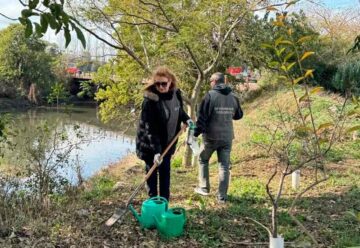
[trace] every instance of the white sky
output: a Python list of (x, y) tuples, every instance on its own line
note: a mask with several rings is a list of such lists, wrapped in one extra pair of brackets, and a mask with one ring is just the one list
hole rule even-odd
[[(8, 16), (8, 17), (15, 18), (15, 19), (20, 16), (21, 10), (23, 9), (21, 4), (20, 4), (18, 0), (0, 0), (0, 13), (2, 13)], [(318, 0), (317, 2), (325, 4), (327, 7), (332, 8), (344, 8), (356, 6), (359, 6), (360, 0)], [(1, 29), (9, 25), (9, 24), (13, 22), (1, 16), (0, 17), (0, 29)]]
[[(0, 0), (0, 13), (7, 15), (8, 17), (16, 19), (21, 15), (21, 11), (23, 7), (18, 0)], [(320, 0), (316, 1), (323, 4), (328, 7), (332, 9), (336, 9), (356, 7), (360, 7), (360, 0)], [(51, 29), (45, 34), (44, 39), (50, 42), (57, 43), (60, 49), (64, 49), (64, 40), (61, 32), (57, 37)], [(81, 46), (75, 37), (73, 38), (68, 50), (75, 52), (81, 52), (82, 49)], [(15, 22), (5, 18), (2, 16), (0, 16), (0, 29), (4, 28), (10, 24)], [(87, 40), (88, 40), (96, 46), (100, 45), (99, 44), (86, 34), (85, 35)], [(300, 6), (307, 1), (305, 0), (300, 2)], [(92, 50), (95, 48), (93, 46)], [(314, 2), (317, 0), (313, 0)]]

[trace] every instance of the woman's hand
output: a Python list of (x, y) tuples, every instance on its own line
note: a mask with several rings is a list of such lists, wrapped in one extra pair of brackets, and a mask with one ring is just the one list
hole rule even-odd
[(162, 162), (161, 154), (159, 153), (155, 154), (154, 157), (153, 162), (157, 164), (158, 165), (160, 165)]

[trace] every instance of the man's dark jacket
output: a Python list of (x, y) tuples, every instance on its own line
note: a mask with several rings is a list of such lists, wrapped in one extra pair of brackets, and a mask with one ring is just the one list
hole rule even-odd
[(233, 94), (231, 88), (224, 84), (216, 84), (213, 89), (208, 92), (201, 103), (198, 113), (198, 118), (194, 135), (197, 136), (203, 133), (204, 138), (210, 140), (232, 140), (234, 136), (232, 120), (238, 120), (242, 118), (243, 112), (240, 106), (238, 98)]
[[(167, 130), (167, 124), (168, 120), (165, 112), (166, 104), (162, 101), (169, 100), (173, 97), (177, 97), (180, 104), (178, 121), (176, 128), (176, 133), (180, 132), (181, 122), (185, 122), (190, 118), (183, 109), (183, 103), (180, 90), (178, 89), (172, 90), (167, 93), (161, 94), (153, 87), (144, 92), (144, 99), (142, 105), (142, 110), (137, 131), (136, 144), (136, 155), (147, 163), (152, 163), (154, 155), (158, 153), (162, 153), (168, 145), (168, 141), (174, 137), (168, 137)], [(170, 155), (174, 153), (176, 145), (176, 142), (171, 148), (167, 154)]]

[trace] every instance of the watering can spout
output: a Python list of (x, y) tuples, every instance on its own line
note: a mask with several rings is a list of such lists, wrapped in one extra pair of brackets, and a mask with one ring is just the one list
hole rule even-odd
[(141, 218), (139, 214), (137, 212), (132, 205), (131, 203), (129, 206), (129, 208), (130, 210), (134, 216), (137, 220), (138, 221), (141, 223)]

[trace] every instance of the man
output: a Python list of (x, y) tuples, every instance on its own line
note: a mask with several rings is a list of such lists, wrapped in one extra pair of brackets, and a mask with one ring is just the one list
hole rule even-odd
[(199, 186), (195, 188), (195, 192), (202, 195), (208, 195), (210, 191), (209, 174), (209, 160), (213, 152), (216, 150), (219, 164), (219, 185), (217, 198), (219, 203), (225, 203), (227, 199), (227, 193), (229, 182), (229, 175), (230, 155), (232, 143), (234, 135), (232, 120), (238, 120), (242, 118), (243, 114), (238, 98), (234, 96), (230, 87), (225, 84), (224, 79), (224, 74), (217, 72), (212, 75), (210, 79), (211, 87), (212, 89), (207, 93), (200, 106), (194, 136), (198, 137), (202, 132), (203, 136), (204, 148), (199, 157)]

